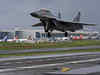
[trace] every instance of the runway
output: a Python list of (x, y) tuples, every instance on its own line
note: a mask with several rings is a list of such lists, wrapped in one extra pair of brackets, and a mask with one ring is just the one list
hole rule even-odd
[(68, 50), (80, 50), (93, 49), (99, 49), (100, 47), (100, 46), (85, 46), (83, 47), (75, 47), (61, 48), (51, 48), (37, 49), (33, 49), (29, 50), (31, 49), (27, 50), (0, 50), (0, 54), (16, 54), (14, 53), (18, 54), (16, 53), (22, 53), (35, 52), (48, 52), (49, 51), (50, 52), (55, 51)]
[(78, 54), (69, 54), (69, 57), (68, 55), (59, 57), (46, 58), (40, 59), (26, 59), (14, 60), (4, 61), (0, 61), (0, 75), (41, 75), (45, 72), (50, 72), (58, 70), (60, 70), (62, 66), (66, 66), (71, 68), (73, 69), (83, 67), (93, 66), (99, 64), (100, 64), (100, 53), (93, 53), (95, 54), (91, 53), (85, 53), (87, 54), (83, 53), (85, 54), (78, 53), (80, 54), (76, 53)]
[(61, 57), (61, 58), (65, 57), (69, 57), (83, 55), (100, 55), (100, 52), (85, 52), (81, 53), (77, 53), (63, 54), (55, 54), (49, 55), (45, 55), (31, 56), (18, 56), (14, 57), (14, 56), (6, 58), (0, 58), (0, 62), (6, 61), (10, 61), (23, 60), (27, 60), (32, 59), (33, 60), (46, 59), (51, 59), (49, 58), (53, 59), (51, 58), (57, 58)]

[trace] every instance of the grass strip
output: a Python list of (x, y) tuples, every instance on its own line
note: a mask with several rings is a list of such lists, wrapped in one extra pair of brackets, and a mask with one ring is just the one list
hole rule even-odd
[(27, 56), (40, 55), (44, 55), (57, 54), (70, 53), (74, 53), (87, 52), (100, 52), (100, 49), (88, 49), (86, 50), (67, 50), (69, 51), (65, 50), (60, 51), (48, 52), (36, 52), (32, 53), (31, 51), (31, 53), (27, 53), (17, 54), (0, 54), (0, 57), (4, 57), (15, 56)]
[(71, 47), (84, 46), (89, 46), (96, 45), (100, 45), (100, 40), (76, 40), (78, 41), (73, 41), (67, 42), (69, 41), (65, 42), (48, 42), (34, 43), (35, 44), (29, 43), (22, 43), (8, 42), (0, 42), (0, 50), (19, 50), (32, 49), (46, 48), (64, 48)]

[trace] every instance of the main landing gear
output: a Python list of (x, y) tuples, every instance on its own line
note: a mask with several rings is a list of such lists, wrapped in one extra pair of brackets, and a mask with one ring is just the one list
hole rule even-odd
[(68, 32), (65, 32), (65, 37), (68, 37)]
[(47, 32), (47, 36), (50, 37), (51, 37), (51, 33), (49, 32)]

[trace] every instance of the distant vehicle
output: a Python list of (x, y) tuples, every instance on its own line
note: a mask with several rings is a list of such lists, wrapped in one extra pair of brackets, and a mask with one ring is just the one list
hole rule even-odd
[(15, 40), (13, 39), (8, 39), (7, 42), (13, 42)]
[(28, 39), (18, 39), (19, 42), (23, 42), (27, 40)]
[(48, 37), (51, 37), (51, 33), (53, 30), (57, 30), (60, 31), (65, 32), (65, 37), (69, 36), (68, 35), (68, 31), (75, 32), (76, 30), (80, 30), (83, 29), (83, 25), (95, 26), (95, 24), (92, 24), (80, 23), (80, 18), (81, 14), (79, 11), (76, 17), (74, 18), (72, 22), (66, 21), (61, 20), (61, 16), (60, 12), (58, 17), (60, 18), (59, 19), (50, 12), (52, 11), (45, 9), (41, 9), (38, 11), (36, 11), (29, 14), (33, 17), (37, 17), (36, 18), (40, 19), (41, 23), (39, 23), (32, 26), (44, 26), (45, 33), (46, 31), (48, 35)]
[(89, 39), (99, 39), (99, 37), (97, 36), (90, 36)]
[(99, 37), (100, 37), (98, 32), (95, 32), (89, 35), (89, 39), (99, 39)]
[(63, 37), (62, 40), (70, 40), (70, 38), (68, 37)]
[(8, 38), (7, 34), (3, 39), (0, 40), (0, 42), (23, 42), (27, 40), (28, 39), (20, 39), (16, 38), (12, 39), (8, 39)]

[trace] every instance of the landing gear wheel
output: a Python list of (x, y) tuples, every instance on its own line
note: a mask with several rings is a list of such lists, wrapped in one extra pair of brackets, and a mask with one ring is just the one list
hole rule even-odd
[(68, 32), (65, 32), (65, 37), (68, 37)]

